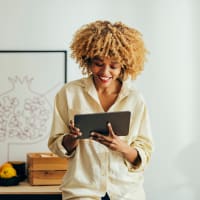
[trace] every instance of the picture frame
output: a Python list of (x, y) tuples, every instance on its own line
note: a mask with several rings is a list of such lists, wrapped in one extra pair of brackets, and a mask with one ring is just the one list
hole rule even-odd
[(38, 151), (48, 151), (47, 141), (50, 132), (53, 113), (54, 97), (59, 90), (67, 81), (67, 50), (1, 50), (0, 53), (0, 127), (0, 149), (1, 153), (0, 164), (10, 160), (26, 160), (26, 152)]

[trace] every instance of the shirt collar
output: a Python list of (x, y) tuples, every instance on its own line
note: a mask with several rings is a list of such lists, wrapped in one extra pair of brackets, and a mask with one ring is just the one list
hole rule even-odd
[(97, 91), (94, 84), (93, 80), (93, 76), (91, 75), (88, 77), (83, 79), (83, 87), (86, 92), (98, 102), (99, 102)]

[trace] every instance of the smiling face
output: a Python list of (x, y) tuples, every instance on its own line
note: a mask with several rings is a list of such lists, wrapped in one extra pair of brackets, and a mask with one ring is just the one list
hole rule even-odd
[(91, 64), (90, 69), (93, 75), (94, 79), (95, 86), (98, 88), (106, 88), (114, 86), (116, 83), (118, 78), (119, 78), (121, 71), (122, 68), (120, 64), (116, 62), (116, 61), (109, 58), (103, 58), (95, 57), (97, 58), (93, 58)]

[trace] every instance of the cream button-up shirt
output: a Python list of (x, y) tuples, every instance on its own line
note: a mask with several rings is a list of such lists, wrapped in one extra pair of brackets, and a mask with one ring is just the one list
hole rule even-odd
[(69, 163), (68, 170), (63, 178), (63, 182), (60, 188), (61, 188), (64, 200), (69, 199), (100, 199), (107, 191), (111, 200), (145, 200), (145, 195), (143, 189), (143, 171), (151, 156), (152, 150), (152, 140), (148, 114), (144, 101), (140, 94), (134, 88), (130, 82), (130, 80), (124, 81), (118, 97), (115, 103), (109, 108), (108, 112), (119, 111), (131, 111), (131, 118), (129, 130), (129, 134), (126, 136), (120, 136), (121, 139), (134, 148), (136, 148), (142, 161), (136, 166), (124, 159), (121, 153), (113, 151), (101, 144), (90, 139), (81, 139), (76, 149), (71, 155), (66, 150), (62, 145), (62, 140), (65, 134), (69, 133), (68, 125), (70, 120), (73, 120), (75, 114), (88, 113), (104, 112), (99, 100), (96, 89), (93, 82), (92, 76), (89, 77), (78, 80), (65, 84), (63, 88), (58, 92), (55, 98), (55, 102), (54, 113), (51, 132), (48, 143), (50, 150), (59, 156), (69, 158)]

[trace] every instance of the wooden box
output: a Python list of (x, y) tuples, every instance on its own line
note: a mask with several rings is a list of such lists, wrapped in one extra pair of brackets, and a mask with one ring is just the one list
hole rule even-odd
[(52, 153), (48, 153), (44, 152), (46, 153), (28, 153), (27, 156), (27, 166), (28, 180), (31, 185), (57, 185), (61, 184), (62, 178), (66, 172), (67, 170), (67, 158), (61, 158)]

